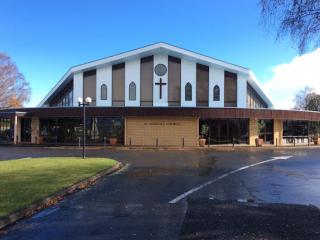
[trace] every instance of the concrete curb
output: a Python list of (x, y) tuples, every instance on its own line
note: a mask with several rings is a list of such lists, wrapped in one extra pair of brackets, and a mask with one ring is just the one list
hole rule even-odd
[(105, 176), (110, 175), (115, 172), (123, 168), (124, 165), (120, 162), (119, 162), (112, 167), (99, 172), (95, 175), (88, 178), (80, 181), (66, 188), (59, 191), (48, 197), (44, 199), (34, 203), (27, 207), (18, 210), (4, 217), (0, 217), (0, 231), (9, 225), (10, 225), (21, 219), (25, 218), (30, 217), (40, 211), (48, 207), (56, 204), (68, 195), (89, 187), (93, 185), (101, 178)]
[[(228, 151), (247, 150), (262, 150), (297, 149), (311, 149), (320, 148), (320, 145), (309, 145), (311, 146), (303, 145), (295, 145), (297, 146), (289, 145), (274, 146), (272, 145), (269, 146), (265, 145), (260, 147), (245, 145), (234, 145), (236, 146), (228, 145), (210, 145), (212, 146), (196, 147), (167, 147), (163, 146), (155, 147), (149, 146), (151, 147), (137, 146), (121, 146), (111, 147), (109, 146), (105, 147), (93, 146), (88, 146), (87, 149), (88, 151), (93, 150), (108, 150), (127, 151), (138, 150), (155, 151), (178, 150), (182, 151), (203, 150)], [(82, 150), (78, 147), (66, 146), (58, 146), (56, 147), (42, 147), (49, 149), (78, 150)]]

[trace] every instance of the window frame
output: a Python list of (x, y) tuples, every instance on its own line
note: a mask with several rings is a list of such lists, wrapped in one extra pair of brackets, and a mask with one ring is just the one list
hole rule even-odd
[(215, 85), (213, 88), (213, 101), (220, 101), (221, 97), (221, 93), (220, 88), (218, 85)]
[[(130, 81), (129, 88), (129, 101), (136, 101), (137, 97), (136, 96), (136, 84), (133, 80), (131, 83)], [(135, 92), (132, 92), (133, 91)]]
[[(100, 88), (100, 99), (103, 100), (108, 100), (108, 88), (106, 84), (102, 84)], [(103, 90), (105, 90), (105, 97), (103, 97), (104, 93), (103, 95)]]
[[(185, 95), (184, 97), (185, 101), (189, 101), (188, 102), (192, 101), (192, 84), (189, 82), (188, 81), (185, 85)], [(186, 95), (189, 93), (190, 96)]]

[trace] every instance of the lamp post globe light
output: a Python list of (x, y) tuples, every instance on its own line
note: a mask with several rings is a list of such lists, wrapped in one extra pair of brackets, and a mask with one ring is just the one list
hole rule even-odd
[(83, 146), (82, 157), (84, 160), (85, 156), (85, 147), (86, 131), (86, 122), (85, 107), (90, 105), (90, 104), (92, 101), (91, 97), (87, 97), (85, 100), (85, 102), (82, 101), (84, 100), (80, 97), (79, 96), (78, 101), (79, 107), (83, 106)]

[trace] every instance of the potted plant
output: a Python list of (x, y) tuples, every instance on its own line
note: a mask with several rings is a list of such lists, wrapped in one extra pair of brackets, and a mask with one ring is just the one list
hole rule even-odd
[(201, 127), (199, 142), (199, 146), (204, 147), (206, 143), (206, 138), (209, 128), (207, 124), (202, 124)]
[(256, 138), (255, 141), (256, 147), (261, 147), (263, 144), (263, 139), (261, 138)]
[(110, 133), (109, 141), (111, 146), (113, 146), (117, 145), (118, 141), (119, 137), (120, 138), (122, 130), (121, 126), (117, 126), (116, 124), (113, 124), (113, 127)]
[(111, 146), (113, 146), (117, 145), (118, 139), (116, 135), (115, 134), (111, 134), (109, 140)]
[(263, 134), (265, 132), (266, 124), (264, 120), (259, 120), (258, 123), (259, 137), (255, 139), (256, 148), (257, 147), (261, 147), (263, 144), (263, 138), (260, 137), (262, 133)]
[(315, 145), (318, 145), (319, 143), (319, 133), (318, 132), (314, 134), (313, 141)]

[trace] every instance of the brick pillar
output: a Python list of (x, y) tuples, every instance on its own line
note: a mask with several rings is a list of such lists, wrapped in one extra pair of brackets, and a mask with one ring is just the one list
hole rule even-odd
[(20, 118), (17, 116), (15, 116), (14, 119), (14, 137), (13, 142), (15, 145), (19, 143), (20, 143), (21, 139), (21, 118)]
[(278, 145), (282, 145), (283, 133), (283, 121), (279, 119), (274, 119), (274, 135), (273, 133), (274, 137), (274, 146), (278, 141)]
[(258, 120), (256, 119), (249, 119), (249, 145), (254, 146), (255, 146), (255, 139), (258, 138), (259, 131), (258, 130)]
[(35, 144), (39, 144), (39, 118), (37, 117), (32, 117), (31, 124), (31, 143)]

